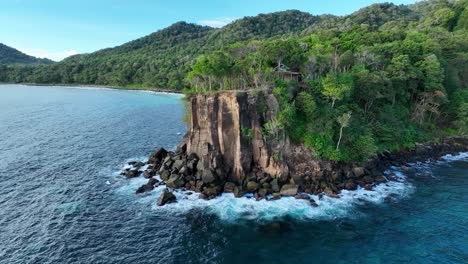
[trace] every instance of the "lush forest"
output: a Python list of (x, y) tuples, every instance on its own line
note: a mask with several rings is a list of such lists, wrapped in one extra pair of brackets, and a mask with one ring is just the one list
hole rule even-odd
[(167, 28), (144, 37), (114, 48), (105, 49), (89, 54), (76, 55), (68, 58), (52, 66), (34, 67), (16, 66), (0, 68), (0, 82), (10, 82), (73, 84), (109, 85), (123, 87), (138, 87), (181, 90), (188, 85), (184, 81), (186, 75), (199, 55), (206, 54), (236, 42), (254, 39), (266, 39), (283, 36), (295, 36), (312, 24), (322, 21), (326, 17), (321, 17), (298, 11), (285, 11), (240, 19), (220, 29), (216, 29), (183, 22), (178, 22)]
[(42, 59), (27, 55), (15, 49), (0, 43), (0, 65), (14, 65), (37, 64), (50, 64), (54, 63), (54, 62), (48, 59)]
[(305, 30), (309, 35), (260, 41), (248, 41), (234, 44), (209, 54), (200, 56), (185, 80), (191, 84), (187, 92), (193, 94), (222, 90), (247, 89), (259, 94), (271, 89), (280, 103), (279, 115), (265, 124), (263, 134), (268, 138), (288, 137), (293, 141), (302, 143), (314, 150), (317, 156), (337, 160), (365, 160), (378, 151), (397, 149), (427, 140), (434, 140), (445, 134), (468, 134), (468, 1), (428, 1), (410, 7), (387, 4), (370, 6), (344, 19), (338, 28), (332, 26)]
[(265, 137), (288, 137), (313, 149), (318, 156), (336, 160), (364, 160), (377, 151), (396, 149), (419, 141), (433, 140), (443, 134), (468, 134), (468, 1), (430, 0), (411, 5), (375, 4), (347, 16), (340, 17), (329, 15), (316, 16), (298, 11), (287, 11), (240, 19), (220, 29), (216, 29), (180, 22), (165, 29), (115, 48), (105, 49), (94, 53), (73, 56), (55, 64), (39, 66), (9, 65), (0, 66), (0, 82), (16, 82), (107, 85), (127, 87), (150, 87), (163, 89), (186, 90), (189, 94), (228, 90), (249, 89), (260, 94), (269, 89), (276, 95), (280, 104), (280, 112), (274, 120), (269, 120), (264, 129)]

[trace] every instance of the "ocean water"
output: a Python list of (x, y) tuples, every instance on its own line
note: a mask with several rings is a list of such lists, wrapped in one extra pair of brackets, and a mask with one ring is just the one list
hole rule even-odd
[(145, 195), (136, 195), (134, 190), (144, 183), (144, 179), (127, 180), (118, 174), (128, 161), (144, 159), (158, 147), (174, 148), (187, 130), (183, 122), (184, 105), (180, 95), (101, 89), (64, 87), (35, 87), (15, 85), (0, 85), (0, 263), (268, 263), (468, 263), (468, 154), (447, 156), (440, 160), (411, 165), (411, 172), (403, 173), (397, 168), (390, 168), (389, 172), (397, 175), (400, 181), (381, 185), (371, 191), (359, 190), (352, 192), (344, 191), (339, 199), (314, 197), (320, 207), (312, 208), (307, 202), (293, 199), (283, 199), (274, 202), (256, 201), (247, 197), (238, 200), (227, 194), (210, 201), (199, 200), (196, 195), (177, 192), (178, 203), (160, 207), (154, 204), (163, 187)]

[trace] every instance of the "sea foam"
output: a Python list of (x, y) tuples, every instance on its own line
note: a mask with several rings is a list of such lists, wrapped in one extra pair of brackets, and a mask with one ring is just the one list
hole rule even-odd
[(270, 201), (265, 200), (257, 201), (249, 195), (241, 198), (235, 198), (233, 194), (224, 194), (212, 200), (208, 200), (199, 199), (199, 194), (187, 191), (173, 191), (177, 199), (177, 203), (170, 204), (160, 207), (156, 205), (156, 200), (162, 193), (166, 187), (162, 186), (156, 188), (152, 192), (142, 195), (136, 195), (135, 190), (148, 181), (141, 177), (124, 181), (115, 191), (120, 195), (129, 196), (129, 199), (135, 199), (137, 203), (148, 205), (155, 213), (166, 214), (185, 214), (192, 210), (202, 210), (208, 213), (214, 214), (224, 221), (234, 223), (240, 220), (249, 220), (268, 221), (280, 219), (288, 216), (300, 220), (315, 219), (324, 220), (348, 217), (352, 218), (358, 216), (357, 210), (352, 210), (357, 206), (367, 204), (377, 204), (382, 203), (387, 199), (401, 199), (407, 197), (412, 194), (414, 189), (412, 185), (406, 181), (406, 176), (397, 169), (393, 169), (387, 172), (396, 175), (399, 181), (391, 181), (387, 183), (376, 186), (370, 191), (360, 188), (355, 191), (342, 191), (338, 198), (332, 198), (324, 195), (321, 199), (316, 195), (310, 195), (316, 202), (319, 207), (314, 207), (310, 205), (309, 201), (296, 199), (292, 197), (284, 197), (280, 200)]
[[(320, 199), (318, 195), (310, 195), (316, 202), (319, 207), (313, 207), (307, 200), (299, 200), (292, 197), (284, 197), (279, 200), (271, 201), (263, 200), (257, 201), (250, 195), (240, 198), (236, 198), (231, 194), (226, 193), (212, 200), (199, 199), (199, 193), (177, 190), (173, 192), (177, 198), (177, 203), (170, 204), (160, 207), (156, 205), (156, 201), (166, 187), (161, 185), (148, 194), (140, 195), (135, 194), (136, 189), (147, 182), (147, 179), (139, 178), (127, 180), (119, 176), (124, 182), (115, 190), (118, 194), (125, 195), (139, 203), (146, 205), (154, 212), (160, 214), (184, 214), (194, 210), (201, 210), (216, 215), (223, 221), (233, 223), (243, 220), (272, 221), (288, 216), (300, 220), (316, 219), (321, 220), (330, 220), (338, 218), (350, 218), (359, 217), (359, 210), (354, 210), (358, 206), (369, 204), (377, 205), (389, 201), (396, 201), (409, 197), (414, 191), (415, 187), (407, 181), (407, 177), (398, 167), (393, 167), (386, 171), (385, 175), (394, 175), (397, 180), (377, 185), (371, 191), (360, 188), (354, 191), (343, 190), (339, 195), (339, 199), (324, 196)], [(459, 160), (468, 160), (468, 153), (462, 153), (458, 155), (446, 155), (442, 159), (445, 163)], [(422, 164), (415, 166), (419, 170)]]

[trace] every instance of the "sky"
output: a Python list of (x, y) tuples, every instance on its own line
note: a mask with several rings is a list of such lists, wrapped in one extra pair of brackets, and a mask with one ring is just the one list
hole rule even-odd
[[(74, 54), (92, 52), (100, 49), (117, 46), (169, 26), (175, 22), (182, 21), (215, 27), (221, 27), (234, 20), (242, 17), (291, 9), (296, 9), (317, 15), (324, 14), (346, 15), (371, 4), (386, 1), (362, 0), (0, 0), (0, 43), (13, 47), (27, 54), (42, 58), (46, 57), (57, 61)], [(390, 2), (397, 4), (412, 4), (416, 0), (395, 0)]]

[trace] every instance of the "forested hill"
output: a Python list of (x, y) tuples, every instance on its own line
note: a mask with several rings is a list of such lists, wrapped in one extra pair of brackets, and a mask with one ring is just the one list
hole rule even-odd
[(0, 43), (0, 65), (22, 64), (50, 64), (54, 63), (54, 62), (48, 59), (42, 59), (27, 55), (13, 48)]
[(73, 56), (49, 67), (11, 67), (3, 77), (3, 81), (12, 82), (47, 83), (71, 83), (104, 85), (127, 86), (131, 85), (167, 89), (182, 89), (185, 85), (184, 79), (192, 64), (199, 55), (211, 52), (225, 46), (239, 41), (255, 39), (264, 39), (286, 35), (296, 35), (315, 22), (323, 20), (321, 18), (307, 13), (296, 11), (285, 11), (240, 19), (222, 28), (218, 29), (181, 22), (176, 23), (167, 28), (114, 48), (105, 49), (92, 53)]
[(220, 29), (179, 22), (167, 28), (117, 47), (105, 49), (92, 53), (73, 56), (53, 65), (45, 66), (0, 66), (0, 82), (16, 82), (105, 85), (132, 87), (146, 87), (181, 90), (189, 85), (185, 78), (198, 56), (210, 53), (232, 44), (244, 41), (274, 39), (294, 37), (298, 38), (307, 36), (319, 31), (326, 31), (333, 35), (349, 30), (358, 25), (367, 25), (369, 31), (391, 28), (397, 25), (403, 27), (413, 24), (417, 25), (424, 22), (423, 18), (431, 16), (435, 5), (439, 2), (445, 2), (434, 0), (408, 6), (399, 6), (387, 3), (372, 5), (347, 16), (341, 17), (326, 15), (317, 16), (307, 13), (293, 10), (261, 15), (240, 19)]

